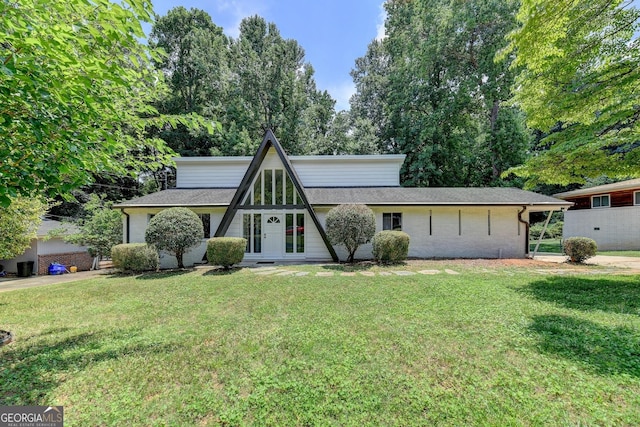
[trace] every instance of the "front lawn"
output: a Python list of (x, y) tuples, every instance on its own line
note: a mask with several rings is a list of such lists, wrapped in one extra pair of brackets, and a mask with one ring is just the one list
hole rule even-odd
[(640, 278), (597, 269), (562, 265), (543, 266), (535, 261), (522, 261), (523, 266), (484, 262), (413, 262), (406, 267), (287, 266), (276, 271), (244, 269), (227, 274), (204, 270), (125, 277), (120, 276), (0, 293), (0, 328), (13, 331), (16, 342), (0, 348), (0, 405), (64, 405), (67, 426), (104, 425), (640, 425)]

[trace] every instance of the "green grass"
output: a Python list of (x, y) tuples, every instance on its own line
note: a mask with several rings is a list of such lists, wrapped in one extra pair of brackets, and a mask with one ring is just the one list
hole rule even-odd
[[(202, 271), (120, 276), (0, 293), (0, 329), (11, 329), (17, 341), (0, 349), (0, 405), (64, 405), (67, 426), (102, 425), (427, 425), (640, 425), (640, 276), (613, 275), (597, 268), (553, 265), (552, 270), (468, 261), (413, 263), (402, 269), (441, 271), (435, 275), (365, 277), (361, 273), (382, 271), (377, 267), (345, 268), (358, 273), (351, 277), (340, 276), (343, 266), (292, 266), (285, 269), (311, 273), (303, 277), (260, 275), (247, 268), (226, 274)], [(333, 277), (315, 277), (318, 271), (335, 273)], [(458, 271), (458, 276), (444, 273), (445, 267)]]
[[(561, 239), (557, 239), (543, 239), (542, 240), (538, 249), (538, 253), (559, 253), (559, 254), (563, 253), (561, 242)], [(533, 252), (537, 244), (538, 240), (530, 239), (530, 251)]]
[(617, 256), (634, 257), (640, 257), (640, 251), (632, 251), (628, 250), (630, 251), (598, 251), (599, 256), (600, 255)]

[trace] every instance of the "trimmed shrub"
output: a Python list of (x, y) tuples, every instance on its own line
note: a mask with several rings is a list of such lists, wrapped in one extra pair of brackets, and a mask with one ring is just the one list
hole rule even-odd
[(373, 249), (373, 255), (376, 261), (380, 263), (396, 263), (407, 259), (409, 247), (410, 238), (407, 233), (400, 231), (384, 230), (375, 234), (372, 241)]
[(347, 262), (353, 262), (355, 253), (360, 245), (368, 243), (375, 234), (375, 216), (372, 210), (363, 204), (345, 204), (332, 208), (328, 213), (326, 219), (326, 230), (328, 238), (333, 245), (344, 245), (349, 253)]
[(159, 267), (159, 258), (157, 250), (155, 248), (144, 243), (130, 243), (128, 244), (121, 244), (113, 246), (111, 250), (111, 256), (114, 267), (126, 272), (156, 271)]
[(178, 264), (178, 268), (184, 268), (183, 259), (183, 255), (193, 247), (199, 245), (204, 237), (203, 225), (201, 219), (194, 212), (189, 209), (181, 207), (176, 207), (164, 210), (160, 212), (152, 218), (148, 225), (145, 235), (145, 240), (148, 244), (153, 245), (159, 250), (163, 250), (172, 254), (176, 257)]
[(233, 265), (239, 263), (243, 260), (247, 244), (247, 240), (244, 238), (230, 237), (215, 237), (207, 240), (207, 258), (210, 264), (215, 265), (219, 265), (228, 270)]
[(596, 255), (597, 249), (597, 243), (592, 239), (584, 237), (571, 237), (564, 240), (563, 245), (563, 251), (569, 258), (571, 262), (580, 263)]

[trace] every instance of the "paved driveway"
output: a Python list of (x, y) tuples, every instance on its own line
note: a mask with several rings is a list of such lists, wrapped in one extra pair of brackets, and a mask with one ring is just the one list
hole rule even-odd
[(108, 270), (96, 270), (58, 275), (42, 275), (23, 278), (12, 277), (6, 278), (7, 277), (0, 278), (0, 292), (29, 288), (52, 284), (71, 282), (90, 278), (104, 273)]
[[(607, 256), (605, 255), (597, 255), (594, 257), (586, 260), (585, 264), (589, 264), (612, 267), (627, 268), (636, 270), (640, 270), (640, 257)], [(548, 262), (561, 263), (566, 262), (567, 258), (565, 255), (553, 254), (541, 254), (535, 256), (535, 260)]]

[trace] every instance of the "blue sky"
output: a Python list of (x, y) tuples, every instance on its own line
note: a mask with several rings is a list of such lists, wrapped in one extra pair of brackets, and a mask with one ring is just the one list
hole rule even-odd
[(296, 39), (305, 51), (305, 60), (314, 66), (316, 83), (319, 90), (327, 90), (337, 102), (336, 110), (349, 109), (348, 99), (355, 91), (352, 79), (349, 73), (354, 66), (356, 58), (364, 55), (368, 45), (373, 39), (382, 35), (384, 26), (383, 0), (200, 0), (153, 0), (154, 10), (158, 15), (163, 16), (172, 8), (180, 6), (205, 10), (212, 18), (213, 22), (224, 29), (227, 35), (237, 38), (239, 25), (243, 18), (257, 14), (270, 22), (274, 22), (284, 38)]

